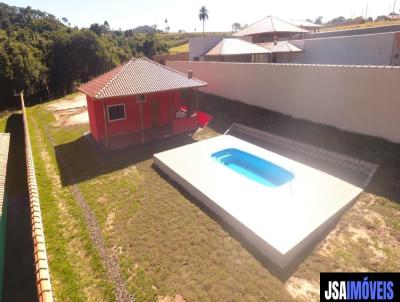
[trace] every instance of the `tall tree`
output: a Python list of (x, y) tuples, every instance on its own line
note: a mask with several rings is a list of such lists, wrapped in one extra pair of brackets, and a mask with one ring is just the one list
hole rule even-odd
[(204, 6), (202, 6), (199, 11), (199, 19), (202, 21), (203, 25), (203, 36), (204, 34), (204, 27), (205, 19), (206, 21), (209, 17), (208, 15), (208, 11), (206, 7)]
[(315, 20), (315, 22), (313, 23), (320, 25), (322, 24), (322, 18), (324, 17), (320, 16)]

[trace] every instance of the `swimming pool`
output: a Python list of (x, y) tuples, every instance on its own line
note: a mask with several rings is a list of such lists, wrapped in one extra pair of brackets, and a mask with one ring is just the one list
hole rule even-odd
[[(359, 186), (325, 172), (260, 147), (231, 135), (222, 135), (216, 137), (155, 154), (153, 158), (156, 166), (204, 205), (249, 241), (252, 245), (281, 269), (286, 269), (307, 249), (312, 246), (323, 231), (329, 228), (329, 221), (341, 213), (346, 207), (363, 189)], [(318, 156), (326, 156), (328, 150), (322, 150)], [(259, 172), (259, 166), (265, 167)], [(300, 146), (296, 141), (295, 146)]]
[(278, 187), (290, 181), (294, 178), (294, 174), (286, 170), (279, 166), (259, 157), (244, 151), (234, 148), (229, 148), (213, 153), (211, 156), (219, 162), (239, 174), (252, 180), (269, 187)]

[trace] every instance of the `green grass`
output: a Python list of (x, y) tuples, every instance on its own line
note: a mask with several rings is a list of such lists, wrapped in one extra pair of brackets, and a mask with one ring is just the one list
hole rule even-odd
[(0, 132), (5, 132), (7, 122), (8, 118), (11, 113), (12, 112), (7, 111), (3, 111), (1, 112), (0, 113)]
[[(47, 139), (43, 126), (52, 122), (54, 117), (44, 111), (39, 115), (40, 107), (28, 109), (32, 147), (34, 156), (35, 168), (39, 189), (43, 222), (46, 238), (46, 243), (49, 260), (49, 266), (55, 299), (59, 301), (114, 301), (115, 297), (98, 255), (90, 239), (83, 220), (81, 212), (67, 187), (60, 186), (54, 150)], [(35, 122), (39, 128), (37, 132), (34, 126)]]
[[(79, 187), (96, 216), (107, 246), (117, 253), (128, 288), (135, 296), (137, 301), (155, 301), (159, 297), (181, 295), (188, 301), (217, 301), (222, 299), (232, 301), (290, 301), (298, 299), (318, 300), (319, 271), (400, 271), (400, 255), (394, 251), (399, 250), (400, 220), (399, 192), (395, 189), (400, 173), (398, 166), (399, 146), (373, 138), (343, 132), (332, 128), (297, 120), (271, 112), (225, 101), (215, 97), (204, 95), (200, 99), (202, 108), (214, 115), (214, 119), (209, 128), (197, 135), (196, 140), (219, 135), (233, 122), (239, 122), (329, 149), (379, 163), (381, 167), (368, 190), (359, 197), (356, 203), (343, 217), (330, 236), (319, 244), (286, 282), (281, 281), (262, 264), (254, 256), (231, 232), (198, 206), (196, 202), (159, 174), (152, 165), (151, 157), (155, 152), (194, 141), (186, 137), (173, 138), (157, 143), (108, 154), (105, 158), (98, 158), (82, 135), (88, 130), (88, 126), (55, 127), (53, 116), (41, 106), (30, 109), (29, 113), (39, 126), (39, 136), (31, 129), (41, 194), (47, 244), (51, 255), (50, 268), (59, 299), (63, 300), (69, 291), (75, 289), (79, 292), (95, 291), (98, 296), (109, 298), (111, 290), (104, 278), (104, 272), (89, 241), (80, 212), (66, 188), (71, 182), (57, 164), (56, 156), (64, 158), (72, 172)], [(74, 255), (75, 249), (69, 245), (68, 229), (74, 229), (85, 250), (84, 255)], [(60, 222), (59, 198), (63, 200), (71, 223), (66, 225)], [(45, 131), (50, 131), (57, 143), (54, 151), (45, 137)], [(79, 269), (73, 267), (78, 257), (84, 257), (89, 265)], [(62, 181), (58, 186), (48, 175), (49, 166), (54, 177)], [(50, 156), (50, 160), (39, 156), (43, 148)], [(313, 290), (301, 292), (303, 285)]]
[(189, 50), (189, 43), (185, 43), (185, 44), (180, 45), (169, 49), (169, 53), (171, 54), (175, 54), (184, 52), (188, 52)]
[(339, 26), (321, 27), (321, 32), (325, 31), (342, 30), (354, 29), (363, 28), (374, 27), (383, 26), (396, 25), (400, 24), (400, 20), (396, 20), (392, 21), (383, 21), (371, 22), (367, 22), (359, 24), (355, 24)]

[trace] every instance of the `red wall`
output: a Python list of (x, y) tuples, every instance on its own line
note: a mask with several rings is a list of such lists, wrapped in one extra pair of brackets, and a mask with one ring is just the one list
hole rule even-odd
[[(88, 111), (90, 124), (90, 129), (93, 136), (97, 141), (105, 137), (105, 128), (104, 119), (103, 102), (107, 112), (107, 106), (123, 103), (125, 104), (126, 119), (115, 121), (108, 121), (107, 123), (109, 136), (118, 135), (140, 130), (140, 106), (136, 100), (136, 96), (121, 97), (105, 99), (100, 101), (87, 96)], [(170, 124), (174, 118), (175, 112), (181, 107), (181, 95), (179, 90), (177, 91), (173, 91), (150, 94), (146, 95), (146, 102), (142, 103), (143, 123), (143, 128), (146, 129), (154, 127), (163, 126)], [(153, 109), (155, 112), (156, 117), (153, 121)], [(171, 113), (170, 102), (172, 102), (172, 111)]]

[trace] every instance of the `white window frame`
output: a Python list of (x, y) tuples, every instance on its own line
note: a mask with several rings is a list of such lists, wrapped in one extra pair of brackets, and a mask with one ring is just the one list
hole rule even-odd
[[(147, 97), (146, 94), (139, 94), (141, 95), (137, 95), (136, 100), (137, 98), (137, 103), (143, 103), (147, 101)], [(142, 100), (140, 99), (142, 95), (143, 97), (144, 95), (144, 100)]]
[[(125, 120), (126, 118), (126, 110), (125, 103), (118, 103), (120, 104), (107, 105), (107, 112), (108, 122), (111, 122)], [(110, 117), (110, 113), (109, 108), (114, 107), (120, 106), (122, 105), (124, 109), (124, 117), (122, 118), (116, 119), (112, 119), (111, 121)]]

